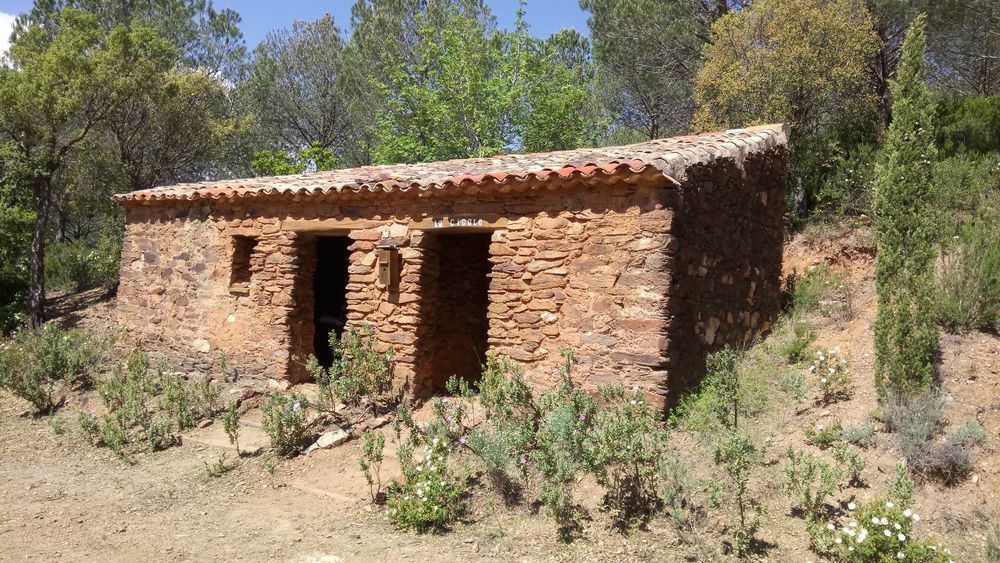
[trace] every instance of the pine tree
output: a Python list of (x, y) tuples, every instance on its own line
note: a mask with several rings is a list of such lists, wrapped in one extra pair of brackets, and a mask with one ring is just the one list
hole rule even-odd
[(924, 54), (926, 35), (925, 17), (921, 15), (914, 19), (904, 41), (902, 62), (891, 85), (893, 120), (889, 128), (885, 146), (885, 159), (878, 169), (873, 204), (877, 249), (876, 278), (878, 309), (875, 323), (876, 385), (882, 398), (892, 394), (905, 394), (929, 386), (934, 376), (938, 337), (934, 316), (933, 267), (936, 222), (932, 202), (932, 165), (937, 157), (932, 126), (933, 104), (930, 93), (925, 83), (926, 65)]

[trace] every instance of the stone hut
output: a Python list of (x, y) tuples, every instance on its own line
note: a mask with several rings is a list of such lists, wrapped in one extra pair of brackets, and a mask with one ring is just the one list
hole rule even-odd
[(579, 361), (574, 378), (588, 390), (613, 381), (638, 386), (659, 400), (701, 373), (706, 353), (727, 343), (739, 346), (766, 330), (778, 311), (783, 229), (786, 136), (779, 124), (610, 147), (338, 170), (289, 176), (216, 181), (155, 188), (116, 196), (126, 211), (117, 311), (144, 347), (184, 369), (206, 369), (221, 356), (243, 377), (269, 378), (282, 386), (308, 379), (301, 361), (310, 354), (329, 362), (328, 336), (352, 325), (370, 327), (379, 343), (394, 350), (393, 380), (423, 395), (437, 391), (452, 374), (474, 380), (488, 351), (520, 362), (533, 385), (553, 383), (562, 348), (574, 349)]

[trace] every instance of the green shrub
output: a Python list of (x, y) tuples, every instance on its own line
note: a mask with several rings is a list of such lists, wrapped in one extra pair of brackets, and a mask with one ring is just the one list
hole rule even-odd
[(735, 427), (715, 442), (713, 450), (715, 463), (723, 468), (729, 481), (729, 488), (736, 511), (737, 517), (731, 526), (733, 537), (734, 550), (738, 557), (742, 558), (747, 556), (751, 550), (755, 536), (760, 524), (760, 517), (765, 511), (764, 505), (751, 494), (750, 483), (753, 471), (761, 462), (765, 451), (757, 447), (749, 436)]
[(238, 441), (240, 425), (240, 415), (236, 401), (231, 401), (223, 412), (221, 417), (224, 430), (230, 442), (236, 449), (237, 456), (241, 455), (240, 449)]
[(613, 526), (625, 530), (646, 521), (658, 507), (659, 499), (657, 492), (658, 463), (664, 454), (667, 436), (660, 422), (660, 414), (656, 409), (649, 406), (637, 388), (628, 393), (620, 384), (601, 388), (602, 407), (597, 411), (584, 443), (585, 456), (591, 472), (606, 489), (602, 507), (612, 515)]
[(79, 291), (96, 287), (110, 288), (117, 283), (120, 254), (120, 240), (111, 234), (99, 237), (93, 244), (78, 240), (48, 245), (45, 258), (45, 272), (46, 284), (53, 288), (75, 291)]
[(806, 352), (811, 344), (815, 341), (817, 336), (815, 331), (811, 330), (808, 326), (802, 323), (794, 323), (793, 328), (793, 338), (787, 342), (782, 344), (780, 348), (781, 355), (791, 364), (795, 364), (804, 360), (807, 356)]
[(794, 506), (801, 511), (810, 521), (818, 521), (826, 512), (826, 501), (835, 490), (839, 476), (836, 471), (826, 463), (815, 458), (789, 448), (787, 452), (788, 462), (785, 468), (785, 478), (784, 491), (792, 498)]
[(825, 425), (819, 422), (814, 426), (807, 426), (804, 430), (808, 443), (822, 449), (826, 449), (830, 447), (840, 440), (842, 428), (840, 421), (834, 421), (831, 425)]
[(540, 497), (547, 514), (556, 520), (558, 537), (564, 541), (570, 540), (580, 529), (580, 512), (573, 498), (573, 487), (579, 474), (585, 469), (584, 443), (596, 411), (596, 405), (592, 399), (573, 385), (570, 374), (576, 359), (571, 351), (563, 350), (565, 361), (561, 370), (562, 380), (556, 387), (542, 395), (539, 402), (541, 415), (536, 440), (536, 448), (531, 455), (521, 455), (519, 464), (526, 466), (533, 463), (541, 478)]
[(458, 438), (483, 460), (490, 478), (495, 486), (508, 502), (516, 501), (520, 489), (516, 484), (518, 478), (525, 479), (528, 467), (520, 462), (521, 457), (526, 456), (534, 446), (535, 432), (539, 422), (539, 412), (531, 390), (525, 381), (519, 367), (511, 361), (488, 354), (482, 377), (478, 383), (478, 398), (486, 413), (486, 421), (469, 430), (468, 436)]
[(875, 500), (846, 515), (845, 522), (830, 522), (822, 529), (827, 539), (821, 543), (829, 547), (830, 554), (834, 560), (849, 563), (887, 562), (900, 560), (924, 563), (944, 563), (950, 560), (948, 549), (938, 544), (918, 541), (913, 537), (915, 524), (921, 519), (910, 508), (885, 500)]
[(1000, 144), (1000, 96), (976, 97), (943, 96), (936, 104), (935, 121), (938, 144), (947, 151), (966, 150), (987, 153), (995, 151)]
[(330, 343), (333, 354), (332, 364), (328, 369), (322, 367), (313, 355), (308, 358), (306, 367), (319, 387), (321, 402), (333, 408), (338, 401), (354, 408), (366, 403), (372, 408), (373, 415), (377, 415), (378, 403), (391, 388), (391, 371), (393, 356), (392, 351), (378, 352), (376, 348), (377, 340), (374, 336), (374, 329), (368, 325), (362, 334), (352, 326), (338, 339), (335, 333), (330, 333)]
[(664, 452), (657, 464), (658, 492), (661, 505), (674, 525), (678, 527), (686, 526), (690, 519), (689, 514), (694, 511), (693, 492), (699, 489), (698, 480), (694, 477), (692, 468), (689, 464), (685, 463), (673, 452)]
[(211, 464), (204, 462), (207, 477), (212, 478), (218, 478), (236, 468), (238, 464), (237, 462), (229, 463), (226, 459), (226, 453), (222, 451), (216, 461)]
[(791, 283), (791, 302), (787, 305), (788, 313), (791, 318), (797, 318), (806, 313), (820, 309), (821, 301), (826, 294), (840, 285), (845, 278), (845, 274), (832, 272), (828, 266), (824, 265), (810, 267), (802, 276), (793, 279)]
[(938, 279), (937, 315), (940, 323), (947, 329), (952, 331), (987, 328), (1000, 326), (1000, 214), (983, 212), (980, 217), (966, 222), (961, 227), (957, 236), (942, 247)]
[(0, 335), (4, 335), (23, 324), (26, 297), (29, 284), (29, 252), (35, 215), (32, 211), (8, 205), (0, 200)]
[(841, 429), (841, 439), (849, 443), (859, 447), (866, 448), (872, 447), (875, 443), (875, 426), (870, 423), (864, 423), (857, 426), (843, 426)]
[(403, 475), (403, 482), (395, 481), (390, 484), (387, 491), (388, 519), (401, 529), (411, 529), (421, 532), (445, 530), (459, 515), (461, 498), (464, 492), (459, 480), (452, 475), (449, 469), (450, 448), (446, 441), (439, 438), (434, 438), (426, 445), (424, 457), (418, 463), (414, 463), (409, 455), (400, 455)]
[(949, 439), (958, 444), (969, 446), (980, 446), (986, 441), (986, 432), (982, 425), (977, 421), (973, 420), (969, 420), (964, 423), (958, 428), (950, 434)]
[(853, 391), (853, 382), (847, 370), (847, 361), (840, 353), (838, 348), (825, 351), (817, 351), (816, 356), (807, 370), (818, 379), (818, 386), (821, 392), (820, 401), (824, 405), (850, 398)]
[(1000, 523), (994, 523), (990, 525), (987, 535), (986, 544), (986, 557), (987, 561), (992, 562), (1000, 561)]
[(701, 433), (704, 437), (709, 438), (732, 427), (736, 419), (753, 417), (764, 411), (769, 401), (771, 388), (762, 378), (755, 365), (747, 361), (748, 354), (741, 358), (728, 346), (708, 356), (706, 363), (706, 375), (696, 392), (682, 398), (670, 417), (671, 423)]
[(807, 395), (807, 386), (804, 376), (797, 370), (785, 374), (780, 382), (780, 386), (783, 392), (787, 393), (793, 397), (798, 403), (804, 400)]
[(864, 483), (861, 474), (865, 468), (866, 464), (859, 454), (849, 445), (843, 442), (839, 442), (833, 446), (833, 458), (841, 467), (844, 473), (852, 484), (860, 486)]
[(98, 384), (97, 390), (107, 413), (98, 417), (82, 414), (79, 419), (81, 429), (90, 436), (94, 444), (103, 444), (124, 460), (131, 462), (135, 444), (152, 451), (172, 446), (178, 442), (175, 432), (194, 424), (188, 417), (191, 412), (178, 408), (178, 404), (167, 402), (163, 398), (167, 391), (186, 397), (191, 393), (187, 385), (174, 376), (167, 375), (162, 365), (153, 368), (147, 356), (140, 351), (134, 351), (124, 362), (117, 365), (112, 376)]
[(362, 455), (359, 459), (359, 464), (370, 490), (370, 496), (373, 503), (378, 502), (382, 493), (381, 465), (383, 460), (385, 437), (380, 431), (369, 429), (363, 434)]
[(85, 387), (92, 384), (94, 372), (99, 362), (110, 347), (112, 341), (110, 337), (100, 338), (80, 329), (63, 330), (53, 325), (46, 325), (37, 329), (24, 329), (18, 332), (10, 339), (0, 341), (0, 387), (29, 402), (36, 413), (47, 413), (58, 407), (64, 399), (58, 393), (74, 387)]
[(825, 176), (818, 193), (819, 207), (838, 215), (862, 215), (871, 213), (872, 194), (875, 178), (876, 164), (881, 156), (878, 146), (869, 144), (860, 144), (846, 154), (837, 158), (830, 173)]
[(262, 428), (269, 438), (271, 445), (279, 455), (292, 456), (298, 453), (303, 445), (307, 430), (307, 415), (309, 404), (304, 396), (296, 392), (275, 392), (270, 395), (263, 405), (262, 410)]

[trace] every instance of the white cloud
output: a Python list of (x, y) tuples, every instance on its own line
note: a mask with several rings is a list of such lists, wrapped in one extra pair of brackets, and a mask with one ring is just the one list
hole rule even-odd
[(0, 59), (6, 56), (7, 51), (9, 47), (10, 35), (12, 32), (15, 22), (15, 16), (4, 12), (0, 12)]

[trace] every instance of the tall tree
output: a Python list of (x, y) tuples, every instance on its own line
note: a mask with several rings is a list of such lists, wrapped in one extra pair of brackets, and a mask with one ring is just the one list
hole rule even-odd
[(792, 153), (792, 169), (795, 180), (796, 212), (801, 216), (807, 209), (801, 162), (806, 155), (805, 146), (823, 134), (838, 130), (871, 129), (874, 101), (868, 90), (866, 67), (878, 46), (867, 11), (851, 0), (760, 0), (743, 11), (731, 13), (717, 21), (712, 30), (714, 44), (706, 50), (705, 62), (695, 80), (695, 97), (698, 107), (695, 119), (696, 129), (717, 129), (781, 121), (787, 125)]
[(239, 26), (241, 16), (232, 9), (216, 9), (211, 0), (35, 0), (31, 10), (17, 18), (14, 35), (15, 39), (33, 26), (41, 26), (53, 35), (58, 27), (60, 11), (70, 8), (93, 14), (104, 30), (108, 31), (117, 26), (148, 26), (176, 47), (181, 66), (188, 69), (202, 69), (206, 74), (234, 79), (240, 71), (245, 55), (245, 46)]
[(262, 149), (294, 152), (312, 147), (328, 150), (345, 161), (356, 164), (349, 155), (357, 128), (362, 125), (351, 118), (349, 94), (344, 84), (342, 55), (346, 45), (341, 32), (329, 14), (313, 22), (295, 21), (291, 28), (272, 31), (256, 49), (250, 62), (248, 79), (240, 90), (254, 119), (254, 142)]
[(878, 307), (875, 325), (876, 385), (883, 398), (889, 393), (904, 393), (928, 386), (933, 380), (938, 339), (934, 315), (933, 288), (934, 241), (936, 237), (932, 185), (933, 167), (937, 154), (933, 125), (934, 104), (925, 82), (927, 67), (924, 54), (926, 35), (926, 18), (922, 15), (913, 21), (904, 41), (902, 60), (895, 79), (891, 84), (893, 119), (886, 139), (884, 161), (878, 167), (873, 203), (877, 249), (876, 284)]
[(987, 96), (1000, 95), (1000, 3), (995, 0), (939, 0), (932, 3), (928, 15), (928, 51), (934, 63), (932, 77), (935, 82), (947, 90), (961, 96)]
[(692, 84), (701, 62), (704, 47), (711, 42), (711, 26), (717, 19), (744, 3), (722, 0), (580, 0), (580, 6), (591, 13), (588, 22), (606, 98), (621, 125), (636, 131), (644, 137), (652, 139), (687, 132), (695, 108)]
[(94, 131), (135, 94), (138, 86), (149, 82), (150, 76), (165, 73), (174, 57), (172, 48), (147, 28), (135, 28), (131, 31), (119, 26), (105, 33), (95, 16), (66, 8), (58, 15), (56, 31), (50, 37), (48, 28), (34, 26), (21, 33), (11, 47), (9, 56), (14, 69), (0, 74), (0, 123), (4, 128), (3, 135), (16, 147), (14, 156), (28, 172), (22, 176), (32, 194), (32, 205), (36, 214), (31, 250), (31, 281), (28, 297), (29, 322), (35, 327), (44, 320), (44, 260), (47, 228), (54, 181), (72, 154)]

